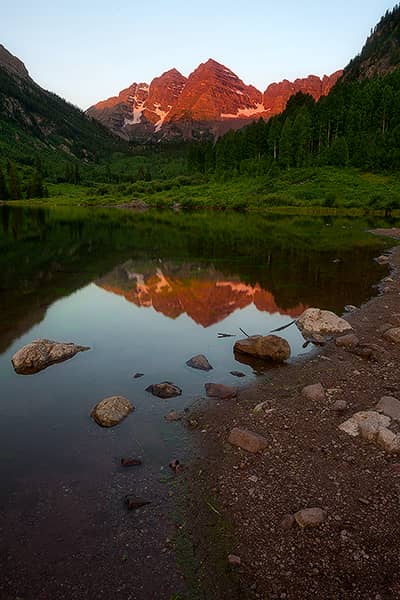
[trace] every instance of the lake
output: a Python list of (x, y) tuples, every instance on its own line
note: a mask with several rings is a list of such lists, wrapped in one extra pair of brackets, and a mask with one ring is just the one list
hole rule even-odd
[[(0, 435), (1, 459), (0, 487), (2, 571), (8, 574), (0, 583), (4, 597), (43, 598), (73, 598), (78, 589), (86, 589), (87, 597), (110, 598), (108, 585), (121, 587), (122, 598), (137, 598), (126, 591), (132, 583), (132, 564), (136, 589), (146, 598), (164, 598), (185, 588), (178, 572), (170, 571), (175, 555), (166, 541), (170, 539), (168, 517), (174, 492), (168, 484), (174, 479), (167, 466), (172, 457), (190, 461), (192, 444), (189, 432), (180, 423), (166, 423), (163, 416), (172, 409), (184, 410), (204, 395), (204, 384), (209, 381), (231, 385), (248, 385), (259, 375), (271, 376), (271, 367), (237, 360), (232, 351), (234, 342), (247, 334), (265, 334), (292, 321), (308, 307), (315, 306), (343, 313), (345, 304), (360, 305), (376, 292), (375, 286), (387, 270), (372, 260), (391, 244), (365, 232), (369, 228), (395, 224), (382, 219), (246, 215), (233, 213), (134, 213), (109, 209), (1, 207), (0, 212)], [(39, 337), (91, 346), (91, 350), (29, 377), (14, 374), (10, 359), (17, 349)], [(99, 428), (90, 417), (91, 409), (100, 399), (118, 394), (129, 398), (137, 409), (121, 424), (110, 430)], [(184, 390), (180, 398), (161, 400), (144, 391), (149, 384), (169, 380)], [(128, 515), (123, 506), (124, 493), (132, 492), (151, 499), (154, 506)], [(294, 325), (280, 333), (291, 344), (292, 360), (310, 350)], [(205, 354), (214, 368), (210, 373), (193, 370), (184, 363), (199, 352)], [(119, 461), (124, 455), (142, 458), (143, 466), (133, 470), (120, 468)], [(105, 561), (114, 571), (108, 582), (98, 580)], [(229, 372), (241, 371), (246, 376), (239, 380)], [(234, 337), (218, 338), (220, 332)], [(132, 378), (138, 371), (144, 377)]]

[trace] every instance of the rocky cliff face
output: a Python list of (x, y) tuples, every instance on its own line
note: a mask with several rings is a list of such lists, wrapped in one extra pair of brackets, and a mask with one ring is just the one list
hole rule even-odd
[(4, 68), (8, 72), (17, 77), (30, 80), (29, 74), (23, 62), (9, 52), (4, 46), (0, 44), (0, 67)]
[(400, 68), (400, 5), (396, 5), (391, 11), (387, 11), (375, 28), (372, 31), (359, 55), (354, 58), (344, 70), (343, 81), (370, 79), (377, 76), (383, 76)]
[(301, 79), (297, 79), (293, 82), (285, 80), (279, 83), (273, 83), (268, 87), (263, 96), (263, 103), (266, 111), (272, 116), (283, 112), (290, 97), (299, 92), (311, 95), (316, 100), (323, 96), (328, 94), (342, 74), (342, 71), (338, 71), (329, 76), (324, 76), (322, 79), (316, 76), (312, 75), (306, 78)]
[(220, 135), (230, 129), (237, 129), (261, 117), (265, 119), (284, 110), (287, 102), (292, 95), (300, 91), (311, 94), (316, 100), (328, 93), (342, 73), (341, 71), (322, 78), (311, 76), (291, 82), (286, 80), (280, 83), (270, 85), (263, 94), (252, 85), (246, 85), (234, 72), (211, 58), (192, 72), (187, 79), (175, 69), (168, 71), (151, 82), (150, 86), (143, 84), (134, 84), (115, 97), (100, 102), (88, 109), (87, 113), (123, 137), (130, 139), (195, 138)]
[(177, 101), (167, 118), (167, 122), (175, 122), (187, 119), (195, 121), (212, 121), (224, 118), (235, 118), (241, 116), (250, 116), (263, 111), (262, 102), (262, 95), (255, 87), (246, 85), (229, 69), (210, 58), (206, 63), (202, 63), (190, 76)]

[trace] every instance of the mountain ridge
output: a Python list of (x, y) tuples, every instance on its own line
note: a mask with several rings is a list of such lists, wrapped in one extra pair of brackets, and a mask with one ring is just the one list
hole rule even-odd
[[(284, 110), (290, 97), (298, 92), (310, 93), (316, 101), (323, 95), (327, 95), (342, 74), (340, 70), (328, 76), (318, 77), (313, 75), (291, 82), (287, 80), (271, 84), (262, 92), (252, 85), (247, 85), (230, 69), (210, 57), (198, 66), (187, 78), (174, 68), (153, 79), (151, 83), (133, 84), (115, 96), (97, 103), (87, 109), (86, 113), (120, 136), (128, 139), (145, 138), (157, 140), (174, 138), (180, 136), (187, 139), (206, 136), (217, 137), (229, 129), (237, 129), (252, 121), (262, 118), (266, 120)], [(162, 103), (152, 97), (152, 89), (156, 86), (160, 90), (165, 86)], [(133, 91), (139, 84), (143, 92), (140, 100)]]

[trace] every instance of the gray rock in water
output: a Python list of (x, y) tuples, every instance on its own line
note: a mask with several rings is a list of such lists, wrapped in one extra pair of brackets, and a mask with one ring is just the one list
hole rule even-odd
[(118, 424), (134, 410), (134, 406), (126, 398), (119, 396), (114, 396), (102, 400), (93, 408), (91, 415), (96, 422), (98, 424), (103, 427), (112, 427)]
[(182, 415), (178, 413), (174, 410), (173, 410), (168, 413), (168, 414), (164, 416), (164, 419), (168, 422), (174, 422), (179, 421), (182, 419)]
[(73, 357), (78, 353), (84, 351), (89, 350), (89, 347), (76, 345), (72, 343), (58, 342), (45, 339), (35, 340), (17, 351), (12, 358), (12, 364), (17, 374), (34, 374), (54, 364), (65, 361)]
[(179, 396), (182, 394), (182, 390), (174, 384), (166, 381), (167, 382), (162, 382), (158, 384), (153, 384), (147, 387), (146, 390), (151, 393), (155, 396), (165, 399)]
[(290, 347), (288, 343), (285, 339), (275, 335), (262, 336), (260, 335), (255, 335), (237, 341), (234, 346), (234, 351), (237, 352), (250, 355), (260, 359), (276, 362), (283, 362), (290, 357)]
[(192, 368), (205, 371), (209, 371), (213, 369), (213, 368), (206, 357), (206, 356), (200, 354), (193, 357), (189, 360), (186, 363), (186, 365)]

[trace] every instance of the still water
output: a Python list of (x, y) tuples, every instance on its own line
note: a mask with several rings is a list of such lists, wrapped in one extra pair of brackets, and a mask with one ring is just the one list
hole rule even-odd
[[(346, 304), (359, 305), (374, 293), (374, 286), (386, 270), (372, 261), (387, 243), (366, 233), (367, 228), (388, 225), (384, 221), (313, 217), (269, 217), (232, 214), (134, 214), (109, 210), (8, 208), (0, 206), (0, 499), (3, 558), (16, 569), (2, 591), (16, 593), (25, 551), (27, 562), (37, 557), (31, 568), (39, 578), (50, 551), (62, 561), (84, 543), (69, 530), (72, 519), (105, 527), (104, 510), (108, 516), (132, 483), (117, 465), (120, 456), (140, 456), (145, 464), (145, 474), (135, 475), (135, 489), (161, 499), (160, 483), (171, 457), (188, 457), (190, 441), (188, 432), (179, 424), (167, 424), (162, 417), (172, 409), (183, 410), (204, 394), (204, 384), (211, 381), (233, 385), (250, 384), (259, 373), (259, 365), (239, 363), (232, 353), (234, 341), (243, 336), (240, 327), (249, 334), (265, 334), (294, 320), (310, 305), (342, 312)], [(91, 346), (91, 350), (32, 376), (15, 375), (10, 360), (17, 349), (39, 337)], [(90, 410), (100, 399), (119, 394), (131, 399), (137, 410), (111, 431), (99, 428), (90, 418)], [(165, 401), (154, 397), (144, 390), (149, 384), (172, 380), (183, 389), (182, 397)], [(294, 325), (281, 333), (291, 344), (292, 360), (304, 352), (303, 340)], [(188, 368), (184, 362), (198, 353), (204, 353), (215, 368), (209, 374)], [(85, 535), (86, 553), (90, 558), (98, 539), (93, 532), (92, 546)], [(54, 545), (54, 527), (60, 528), (59, 539), (67, 542)], [(247, 375), (239, 380), (229, 373), (235, 369)], [(25, 566), (24, 576), (32, 582), (33, 573)], [(21, 583), (24, 596), (30, 597), (28, 588)], [(236, 336), (219, 339), (218, 332)], [(37, 554), (42, 544), (50, 549)], [(136, 371), (145, 375), (134, 380)], [(100, 494), (101, 508), (95, 503)]]

